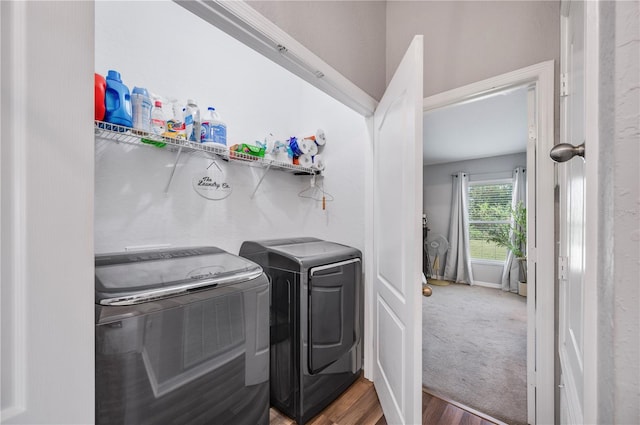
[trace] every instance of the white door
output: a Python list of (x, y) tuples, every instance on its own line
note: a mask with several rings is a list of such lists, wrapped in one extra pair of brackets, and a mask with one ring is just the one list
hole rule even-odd
[[(589, 213), (587, 209), (588, 187), (592, 192), (595, 187), (591, 184), (590, 172), (585, 159), (595, 161), (595, 157), (576, 156), (558, 165), (560, 197), (559, 225), (560, 229), (559, 264), (559, 338), (558, 345), (560, 364), (560, 423), (565, 424), (577, 424), (592, 423), (593, 417), (588, 413), (594, 400), (589, 396), (594, 393), (589, 374), (596, 372), (589, 367), (589, 356), (593, 356), (592, 341), (595, 327), (591, 326), (596, 310), (590, 307), (593, 302), (589, 295), (587, 283), (587, 241), (586, 224)], [(580, 1), (563, 2), (562, 11), (562, 51), (561, 68), (563, 84), (561, 102), (561, 142), (573, 145), (588, 144), (587, 132), (589, 111), (588, 99), (594, 91), (589, 85), (588, 52), (590, 47), (586, 29), (587, 3)]]
[(374, 337), (373, 380), (388, 424), (421, 424), (421, 350), (422, 346), (421, 327), (421, 252), (422, 171), (423, 37), (415, 36), (380, 102), (374, 116), (374, 224), (373, 333)]

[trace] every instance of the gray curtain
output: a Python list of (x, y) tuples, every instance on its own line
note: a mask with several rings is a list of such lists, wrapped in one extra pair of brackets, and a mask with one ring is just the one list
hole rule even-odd
[(468, 174), (460, 172), (453, 176), (453, 190), (450, 225), (449, 238), (450, 248), (446, 260), (444, 275), (445, 280), (473, 285), (473, 280), (470, 255), (468, 205)]
[[(520, 271), (520, 266), (513, 253), (509, 251), (503, 268), (501, 282), (502, 290), (517, 293)], [(526, 206), (526, 169), (520, 167), (513, 170), (513, 185), (511, 207), (514, 210), (519, 202)], [(514, 240), (514, 236), (512, 231), (510, 237), (513, 242)], [(513, 224), (513, 216), (511, 220)]]

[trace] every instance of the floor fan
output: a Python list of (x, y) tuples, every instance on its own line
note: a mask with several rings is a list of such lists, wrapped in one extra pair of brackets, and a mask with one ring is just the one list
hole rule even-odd
[[(441, 272), (440, 262), (444, 257), (449, 248), (449, 244), (447, 240), (443, 235), (437, 235), (432, 238), (428, 239), (426, 244), (429, 255), (429, 258), (433, 258), (433, 263), (431, 268), (432, 272), (432, 276), (439, 282), (444, 282), (441, 284), (448, 284), (441, 280), (440, 270)], [(437, 284), (432, 279), (429, 283)]]

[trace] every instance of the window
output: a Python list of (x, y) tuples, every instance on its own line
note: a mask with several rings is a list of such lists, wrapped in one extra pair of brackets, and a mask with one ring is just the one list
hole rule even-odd
[(468, 191), (469, 207), (469, 223), (470, 253), (472, 260), (484, 260), (505, 261), (508, 253), (507, 249), (487, 241), (489, 231), (499, 226), (508, 226), (510, 222), (512, 190), (512, 183), (511, 179), (502, 181), (482, 182), (470, 182)]

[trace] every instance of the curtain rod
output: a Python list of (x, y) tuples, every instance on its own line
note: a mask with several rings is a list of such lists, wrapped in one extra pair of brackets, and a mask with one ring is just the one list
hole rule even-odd
[[(476, 173), (472, 173), (461, 171), (450, 175), (456, 177), (457, 177), (457, 174), (461, 173), (469, 175), (477, 176), (484, 175), (489, 175), (503, 173), (511, 173), (514, 171), (512, 170), (507, 170), (503, 171), (496, 171), (490, 172)], [(518, 168), (522, 168), (523, 171), (526, 172), (526, 167), (516, 167)]]

